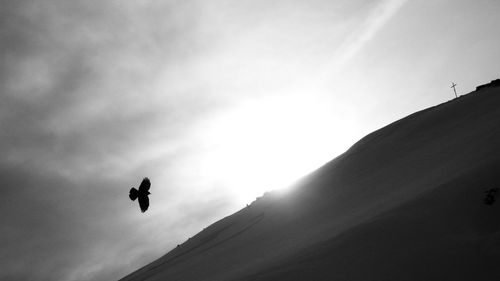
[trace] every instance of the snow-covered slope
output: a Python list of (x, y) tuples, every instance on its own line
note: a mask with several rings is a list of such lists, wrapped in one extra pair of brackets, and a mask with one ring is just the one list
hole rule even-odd
[(121, 280), (215, 280), (466, 280), (500, 280), (500, 201), (490, 206), (483, 203), (486, 189), (500, 188), (500, 87), (482, 89), (441, 105), (418, 112), (391, 124), (365, 137), (343, 154), (305, 178), (286, 194), (268, 193), (248, 207), (215, 223), (156, 261)]

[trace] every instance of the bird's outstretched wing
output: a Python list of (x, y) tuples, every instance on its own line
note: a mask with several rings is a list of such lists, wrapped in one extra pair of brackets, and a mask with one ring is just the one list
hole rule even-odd
[(139, 194), (137, 189), (133, 188), (131, 188), (129, 194), (130, 199), (133, 201), (135, 201), (135, 200), (138, 196)]
[(151, 184), (149, 178), (145, 177), (141, 183), (138, 189), (139, 189), (140, 192), (145, 192), (149, 191)]
[(138, 197), (138, 199), (141, 211), (144, 212), (148, 209), (149, 205), (149, 199), (147, 195), (142, 195)]

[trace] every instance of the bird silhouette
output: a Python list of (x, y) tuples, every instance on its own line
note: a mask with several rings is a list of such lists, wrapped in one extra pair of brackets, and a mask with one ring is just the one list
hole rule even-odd
[(145, 177), (142, 181), (138, 189), (134, 188), (134, 187), (130, 189), (130, 191), (129, 196), (132, 201), (135, 201), (135, 199), (138, 199), (139, 204), (140, 208), (143, 213), (148, 209), (149, 205), (149, 200), (148, 195), (151, 194), (149, 191), (151, 184), (149, 178)]

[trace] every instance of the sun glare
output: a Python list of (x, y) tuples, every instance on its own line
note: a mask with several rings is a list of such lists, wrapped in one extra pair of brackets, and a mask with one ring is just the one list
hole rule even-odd
[(207, 147), (203, 162), (202, 172), (206, 179), (230, 189), (241, 200), (248, 202), (267, 191), (285, 188), (290, 185), (296, 180), (332, 158), (336, 144), (331, 125), (333, 117), (325, 104), (320, 102), (315, 102), (302, 98), (293, 98), (287, 97), (245, 103), (236, 109), (212, 120), (205, 130), (204, 136)]

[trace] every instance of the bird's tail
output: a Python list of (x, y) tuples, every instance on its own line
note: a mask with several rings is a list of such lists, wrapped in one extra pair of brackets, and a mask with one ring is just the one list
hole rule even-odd
[(134, 188), (131, 188), (130, 191), (129, 196), (132, 201), (136, 201), (134, 200), (137, 199), (138, 195), (138, 190)]

